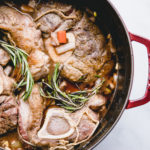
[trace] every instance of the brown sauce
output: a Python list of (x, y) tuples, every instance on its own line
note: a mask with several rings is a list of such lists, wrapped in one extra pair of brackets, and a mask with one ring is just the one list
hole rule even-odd
[(12, 131), (14, 132), (10, 132), (6, 134), (5, 135), (0, 137), (0, 147), (5, 149), (16, 150), (24, 150), (23, 147), (22, 143), (20, 142), (19, 137), (17, 131)]
[(67, 81), (66, 80), (67, 85), (66, 86), (65, 92), (68, 93), (75, 92), (80, 90), (76, 85)]

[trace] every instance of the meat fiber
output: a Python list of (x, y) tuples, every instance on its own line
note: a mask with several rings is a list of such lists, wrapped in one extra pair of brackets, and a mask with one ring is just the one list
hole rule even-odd
[(73, 32), (75, 36), (76, 40), (76, 47), (74, 51), (72, 56), (63, 63), (63, 68), (61, 72), (61, 75), (70, 80), (76, 82), (80, 81), (88, 83), (88, 82), (92, 82), (96, 80), (95, 75), (100, 72), (100, 71), (102, 67), (111, 57), (110, 51), (105, 46), (105, 40), (103, 35), (97, 26), (92, 23), (88, 18), (86, 14), (84, 14), (84, 16), (82, 18), (76, 25), (73, 29)]
[(18, 11), (16, 9), (5, 6), (0, 6), (0, 29), (4, 30), (9, 32), (12, 38), (12, 39), (18, 47), (24, 50), (28, 53), (29, 53), (34, 50), (43, 50), (43, 42), (41, 36), (41, 31), (36, 29), (36, 25), (33, 21), (32, 18), (27, 15), (23, 14), (22, 14)]
[(0, 135), (3, 134), (8, 133), (6, 132), (14, 130), (17, 126), (17, 113), (18, 115), (17, 108), (18, 108), (15, 97), (11, 95), (9, 96), (4, 95), (0, 96)]
[(19, 105), (19, 129), (20, 135), (21, 135), (23, 139), (27, 140), (31, 140), (32, 138), (32, 136), (36, 136), (37, 129), (38, 130), (39, 130), (41, 122), (43, 115), (43, 113), (45, 106), (43, 98), (40, 95), (39, 86), (36, 84), (35, 84), (32, 90), (32, 92), (28, 100), (26, 101), (23, 100), (20, 94)]

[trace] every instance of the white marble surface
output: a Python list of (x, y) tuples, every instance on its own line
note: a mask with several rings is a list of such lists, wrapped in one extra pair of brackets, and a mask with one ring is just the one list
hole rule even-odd
[[(150, 150), (150, 101), (149, 103), (139, 107), (128, 110), (125, 110), (121, 118), (118, 123), (108, 136), (93, 150)], [(117, 9), (122, 17), (129, 31), (150, 39), (150, 0), (110, 0), (114, 5)], [(148, 61), (147, 57), (146, 48), (142, 45), (137, 43), (133, 43), (134, 56), (135, 66), (134, 72), (135, 72), (132, 91), (131, 92), (130, 99), (136, 99), (143, 96), (145, 91), (148, 74)]]

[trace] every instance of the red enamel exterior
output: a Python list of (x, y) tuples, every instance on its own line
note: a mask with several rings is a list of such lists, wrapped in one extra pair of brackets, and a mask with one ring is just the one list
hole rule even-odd
[(149, 102), (150, 100), (150, 40), (147, 39), (133, 34), (131, 33), (129, 33), (129, 34), (131, 41), (135, 41), (140, 43), (146, 46), (148, 55), (149, 66), (149, 70), (148, 81), (146, 91), (144, 97), (135, 101), (133, 101), (129, 100), (126, 108), (128, 109), (131, 108), (135, 107), (140, 106)]

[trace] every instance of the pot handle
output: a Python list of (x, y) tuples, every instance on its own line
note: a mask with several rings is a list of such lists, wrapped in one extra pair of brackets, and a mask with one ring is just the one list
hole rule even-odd
[(150, 40), (147, 39), (133, 34), (129, 32), (129, 34), (131, 41), (135, 41), (140, 43), (146, 46), (148, 55), (149, 66), (149, 70), (148, 81), (145, 94), (144, 97), (141, 98), (135, 101), (129, 100), (127, 105), (126, 107), (127, 109), (143, 105), (149, 102), (150, 100)]

